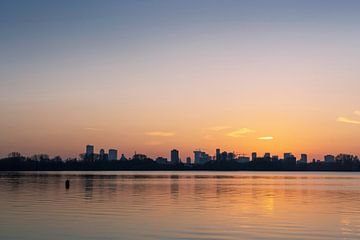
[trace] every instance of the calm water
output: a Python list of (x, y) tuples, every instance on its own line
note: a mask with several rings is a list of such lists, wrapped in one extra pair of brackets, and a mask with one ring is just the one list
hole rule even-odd
[[(35, 172), (17, 173), (1, 172), (0, 177), (0, 239), (12, 240), (35, 239), (77, 239), (227, 239), (360, 239), (360, 173), (306, 173), (278, 172), (119, 172)], [(68, 177), (72, 182), (69, 190), (65, 189), (64, 182)]]

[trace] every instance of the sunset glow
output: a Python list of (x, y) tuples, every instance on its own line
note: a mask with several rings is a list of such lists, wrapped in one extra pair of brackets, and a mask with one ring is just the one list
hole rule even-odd
[(0, 79), (0, 155), (4, 156), (14, 150), (24, 154), (47, 153), (66, 157), (79, 155), (85, 144), (93, 144), (98, 148), (117, 148), (120, 152), (130, 156), (136, 151), (152, 156), (168, 156), (171, 149), (178, 148), (182, 159), (192, 155), (194, 148), (214, 154), (216, 148), (248, 154), (255, 150), (260, 153), (269, 152), (280, 155), (284, 152), (308, 153), (311, 158), (321, 158), (326, 154), (348, 153), (359, 154), (360, 118), (359, 44), (360, 30), (359, 2), (353, 1), (349, 4), (333, 1), (328, 1), (325, 7), (312, 1), (223, 1), (162, 1), (151, 4), (146, 1), (133, 4), (129, 1), (109, 2), (74, 3), (70, 9), (60, 2), (56, 3), (39, 2), (35, 4), (24, 2), (21, 6), (8, 1), (1, 3)]

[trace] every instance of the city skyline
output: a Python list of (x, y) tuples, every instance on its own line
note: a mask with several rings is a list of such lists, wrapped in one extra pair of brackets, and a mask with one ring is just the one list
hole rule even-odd
[(351, 171), (358, 172), (360, 169), (360, 161), (358, 156), (344, 153), (333, 155), (328, 154), (324, 156), (323, 160), (311, 159), (308, 162), (308, 155), (303, 152), (299, 158), (290, 152), (286, 152), (281, 156), (268, 153), (261, 155), (256, 152), (252, 152), (250, 157), (244, 154), (237, 154), (233, 152), (227, 152), (217, 148), (214, 155), (198, 150), (193, 150), (193, 160), (188, 156), (185, 160), (181, 160), (178, 149), (172, 149), (170, 152), (170, 158), (162, 156), (152, 158), (143, 153), (136, 152), (131, 156), (126, 157), (123, 153), (119, 158), (117, 149), (110, 149), (107, 151), (102, 148), (97, 152), (93, 145), (86, 145), (84, 153), (79, 154), (79, 157), (75, 158), (62, 159), (60, 156), (51, 157), (46, 154), (38, 154), (31, 156), (25, 156), (18, 152), (13, 152), (4, 158), (0, 158), (0, 170), (3, 171)]
[[(243, 163), (253, 161), (259, 158), (263, 158), (268, 159), (272, 161), (276, 161), (283, 160), (287, 158), (293, 158), (300, 163), (319, 162), (335, 162), (335, 156), (341, 154), (347, 154), (349, 153), (326, 154), (321, 158), (315, 159), (317, 158), (309, 159), (309, 158), (307, 153), (302, 153), (298, 156), (290, 152), (283, 152), (282, 155), (274, 154), (270, 152), (265, 152), (262, 156), (262, 154), (255, 151), (248, 154), (243, 152), (241, 153), (233, 151), (224, 151), (219, 148), (216, 148), (215, 151), (209, 153), (200, 149), (194, 149), (192, 155), (186, 156), (182, 158), (180, 156), (181, 150), (174, 148), (167, 155), (149, 156), (151, 158), (155, 160), (160, 159), (161, 162), (164, 161), (170, 164), (177, 164), (181, 163), (186, 164), (190, 163), (193, 164), (204, 164), (209, 161), (218, 160), (238, 160)], [(125, 153), (119, 153), (122, 155), (118, 157), (110, 157), (110, 152), (116, 152), (115, 156), (117, 156), (118, 150), (112, 148), (108, 149), (108, 152), (102, 148), (100, 148), (99, 152), (95, 152), (95, 145), (86, 145), (84, 156), (91, 155), (98, 155), (101, 161), (101, 156), (105, 155), (109, 155), (108, 160), (123, 160), (136, 156), (139, 152), (134, 151), (133, 155), (129, 154), (127, 158)], [(139, 153), (142, 155), (147, 156), (147, 153)], [(200, 161), (203, 157), (205, 161)], [(227, 156), (223, 157), (224, 153)], [(358, 157), (357, 154), (353, 156)]]
[(107, 149), (116, 148), (128, 155), (135, 151), (144, 152), (153, 157), (167, 154), (176, 145), (182, 159), (192, 155), (194, 149), (210, 152), (217, 148), (249, 153), (256, 151), (260, 154), (268, 152), (280, 155), (284, 152), (291, 152), (297, 155), (308, 152), (309, 158), (321, 159), (325, 154), (349, 153), (360, 156), (360, 94), (359, 68), (357, 64), (360, 60), (359, 44), (360, 28), (359, 2), (350, 0), (345, 3), (338, 1), (277, 1), (137, 1), (90, 1), (86, 3), (69, 1), (53, 2), (40, 1), (22, 2), (4, 1), (0, 3), (0, 77), (0, 157), (16, 150), (27, 155), (42, 153), (75, 158), (85, 142), (89, 142)]
[(58, 155), (51, 156), (46, 153), (40, 153), (31, 155), (25, 155), (19, 152), (9, 152), (6, 157), (11, 157), (15, 156), (20, 157), (37, 158), (41, 156), (51, 159), (55, 159), (65, 161), (77, 159), (82, 160), (89, 158), (98, 161), (121, 161), (130, 160), (136, 156), (139, 156), (150, 159), (162, 164), (171, 164), (175, 165), (180, 164), (198, 164), (202, 165), (210, 161), (214, 161), (223, 160), (230, 161), (234, 160), (240, 163), (246, 163), (260, 159), (266, 159), (270, 161), (282, 161), (289, 158), (292, 158), (301, 164), (320, 162), (325, 162), (330, 163), (335, 162), (336, 156), (343, 155), (352, 156), (356, 158), (359, 156), (348, 153), (339, 153), (333, 154), (327, 153), (320, 158), (313, 158), (311, 159), (307, 153), (302, 153), (298, 155), (291, 152), (284, 152), (280, 154), (274, 154), (270, 152), (260, 153), (253, 150), (251, 153), (237, 152), (233, 150), (229, 151), (217, 148), (212, 152), (207, 152), (200, 149), (194, 149), (191, 156), (180, 157), (181, 150), (174, 148), (169, 150), (168, 154), (154, 156), (150, 156), (143, 152), (139, 152), (135, 151), (131, 154), (124, 153), (115, 148), (105, 149), (101, 147), (97, 148), (93, 145), (87, 144), (84, 152), (80, 152), (76, 157), (63, 158), (62, 156)]

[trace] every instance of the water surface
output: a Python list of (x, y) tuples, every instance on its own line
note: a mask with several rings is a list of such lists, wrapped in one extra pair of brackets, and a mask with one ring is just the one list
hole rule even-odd
[[(20, 172), (1, 172), (0, 177), (0, 238), (9, 240), (48, 239), (74, 239), (78, 240), (85, 239), (272, 239), (360, 239), (360, 173), (334, 173), (312, 172), (305, 173), (287, 172)], [(69, 178), (71, 183), (70, 189), (66, 190), (63, 183)]]

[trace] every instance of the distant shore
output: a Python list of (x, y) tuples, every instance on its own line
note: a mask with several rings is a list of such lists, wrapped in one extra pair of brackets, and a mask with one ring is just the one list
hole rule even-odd
[(60, 159), (42, 159), (38, 160), (22, 157), (8, 157), (0, 160), (0, 171), (280, 171), (295, 171), (302, 172), (306, 171), (313, 172), (317, 171), (338, 172), (360, 172), (360, 164), (356, 161), (350, 162), (340, 162), (328, 163), (324, 162), (298, 163), (295, 162), (291, 164), (284, 162), (259, 162), (253, 161), (245, 163), (239, 163), (235, 161), (210, 161), (202, 165), (198, 164), (185, 164), (181, 163), (175, 164), (160, 164), (150, 159), (135, 159), (124, 161), (117, 160), (109, 161), (86, 161), (73, 159), (64, 161)]

